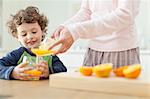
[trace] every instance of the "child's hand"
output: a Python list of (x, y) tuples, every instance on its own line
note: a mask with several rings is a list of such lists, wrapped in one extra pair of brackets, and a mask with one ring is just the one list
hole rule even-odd
[(27, 61), (26, 63), (22, 63), (15, 67), (13, 71), (12, 72), (11, 76), (15, 79), (22, 80), (29, 80), (34, 76), (27, 74), (26, 74), (23, 72), (30, 70), (32, 70), (34, 68), (29, 66), (28, 65)]
[(43, 77), (47, 78), (49, 75), (49, 68), (47, 62), (44, 61), (40, 62), (40, 63), (36, 65), (38, 70), (42, 72), (41, 78), (42, 77)]

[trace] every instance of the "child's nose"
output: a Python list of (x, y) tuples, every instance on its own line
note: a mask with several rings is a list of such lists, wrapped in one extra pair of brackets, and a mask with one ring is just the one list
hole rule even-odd
[(27, 38), (29, 39), (33, 39), (33, 35), (32, 34), (28, 34)]

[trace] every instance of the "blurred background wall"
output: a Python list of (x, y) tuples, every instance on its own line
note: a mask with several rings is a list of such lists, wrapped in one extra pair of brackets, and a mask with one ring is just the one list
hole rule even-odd
[[(18, 46), (19, 44), (18, 42), (9, 35), (7, 30), (6, 23), (10, 16), (10, 14), (15, 14), (18, 10), (26, 8), (26, 7), (31, 5), (36, 6), (40, 9), (41, 13), (45, 14), (48, 17), (49, 21), (48, 31), (49, 35), (51, 34), (58, 25), (62, 23), (66, 20), (68, 19), (76, 13), (80, 7), (80, 4), (81, 0), (0, 0), (0, 40), (0, 47), (6, 49), (11, 49)], [(150, 49), (150, 28), (150, 10), (149, 12), (150, 6), (150, 0), (141, 0), (140, 11), (140, 12), (137, 18), (137, 27), (138, 31), (140, 48), (143, 49)], [(76, 42), (73, 47), (75, 49), (81, 49), (86, 47), (86, 40), (80, 40), (80, 42)], [(13, 43), (10, 45), (9, 41)]]
[[(28, 6), (35, 6), (39, 8), (40, 12), (44, 14), (48, 17), (49, 21), (48, 32), (49, 33), (48, 36), (52, 33), (57, 26), (62, 23), (66, 20), (68, 19), (76, 13), (80, 7), (81, 0), (0, 0), (0, 46), (1, 52), (0, 50), (0, 55), (5, 53), (6, 52), (19, 46), (19, 43), (13, 38), (9, 34), (7, 30), (6, 23), (9, 18), (11, 14), (15, 14), (18, 10), (26, 8)], [(140, 12), (136, 19), (138, 32), (140, 49), (141, 49), (141, 57), (142, 63), (145, 67), (149, 64), (150, 54), (150, 10), (149, 12), (150, 6), (150, 0), (141, 0), (140, 11)], [(61, 58), (64, 62), (66, 64), (69, 66), (77, 66), (82, 65), (82, 63), (86, 46), (87, 44), (87, 40), (78, 40), (71, 49), (71, 50), (64, 54), (60, 55)], [(74, 59), (73, 61), (71, 60)]]

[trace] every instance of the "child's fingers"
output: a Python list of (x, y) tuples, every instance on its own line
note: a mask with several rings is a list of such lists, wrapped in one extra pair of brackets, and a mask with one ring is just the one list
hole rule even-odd
[(20, 80), (31, 80), (34, 76), (31, 74), (26, 74), (23, 72), (28, 71), (33, 69), (33, 67), (22, 67), (24, 68), (20, 68), (19, 71), (18, 75)]
[(45, 63), (44, 61), (36, 65), (37, 69), (48, 69), (48, 65), (46, 61)]
[(37, 68), (39, 71), (44, 72), (47, 68), (44, 66), (38, 66)]
[(48, 71), (44, 71), (46, 72), (42, 72), (44, 73), (40, 76), (43, 77), (48, 77), (49, 76), (49, 72)]
[(49, 75), (49, 71), (48, 67), (44, 66), (46, 67), (41, 67), (40, 70), (42, 71), (42, 75), (40, 76), (44, 77), (47, 77)]
[(20, 74), (21, 73), (25, 73), (23, 72), (34, 69), (33, 67), (23, 67), (19, 69)]
[[(36, 77), (30, 74), (20, 73), (19, 78), (21, 80), (31, 80), (36, 78)], [(38, 76), (37, 78), (39, 78)]]
[(21, 68), (27, 66), (29, 64), (26, 62), (24, 63), (22, 63), (18, 65), (18, 68)]
[(40, 61), (39, 64), (36, 65), (47, 65), (47, 62), (45, 61)]
[(42, 72), (41, 78), (42, 77), (48, 77), (49, 75), (49, 70), (47, 62), (43, 61), (44, 62), (40, 62), (40, 63), (36, 65), (38, 70)]
[(47, 77), (49, 75), (49, 71), (48, 66), (44, 66), (46, 65), (42, 66), (39, 66), (37, 69), (42, 72), (41, 78), (42, 77)]
[(29, 80), (29, 75), (28, 74), (20, 73), (19, 75), (19, 79), (22, 80)]
[(43, 71), (48, 70), (49, 70), (48, 66), (46, 65), (42, 65), (44, 66), (38, 66), (37, 69), (43, 72)]

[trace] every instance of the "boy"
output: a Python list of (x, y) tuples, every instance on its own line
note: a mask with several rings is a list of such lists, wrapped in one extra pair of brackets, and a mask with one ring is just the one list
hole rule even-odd
[[(23, 47), (17, 48), (19, 49), (14, 50), (9, 53), (4, 57), (0, 59), (0, 78), (3, 79), (12, 80), (10, 79), (25, 80), (30, 80), (35, 77), (31, 74), (26, 74), (25, 71), (28, 71), (33, 69), (33, 66), (28, 66), (31, 65), (26, 62), (23, 62), (23, 57), (27, 55), (28, 56), (33, 58), (34, 57), (35, 59), (35, 54), (31, 52), (31, 49), (34, 48), (38, 48), (41, 42), (44, 38), (46, 33), (46, 29), (48, 22), (47, 18), (42, 14), (40, 14), (38, 9), (39, 8), (30, 6), (25, 9), (26, 10), (21, 10), (16, 14), (13, 17), (12, 15), (12, 19), (7, 23), (11, 34), (14, 37), (19, 41), (22, 46)], [(52, 64), (47, 63), (49, 62), (44, 61), (38, 62), (40, 63), (36, 64), (37, 69), (42, 72), (42, 75), (40, 77), (40, 79), (44, 79), (49, 77), (49, 74), (54, 73), (62, 72), (66, 72), (67, 70), (66, 68), (57, 56), (48, 56), (52, 58)]]

